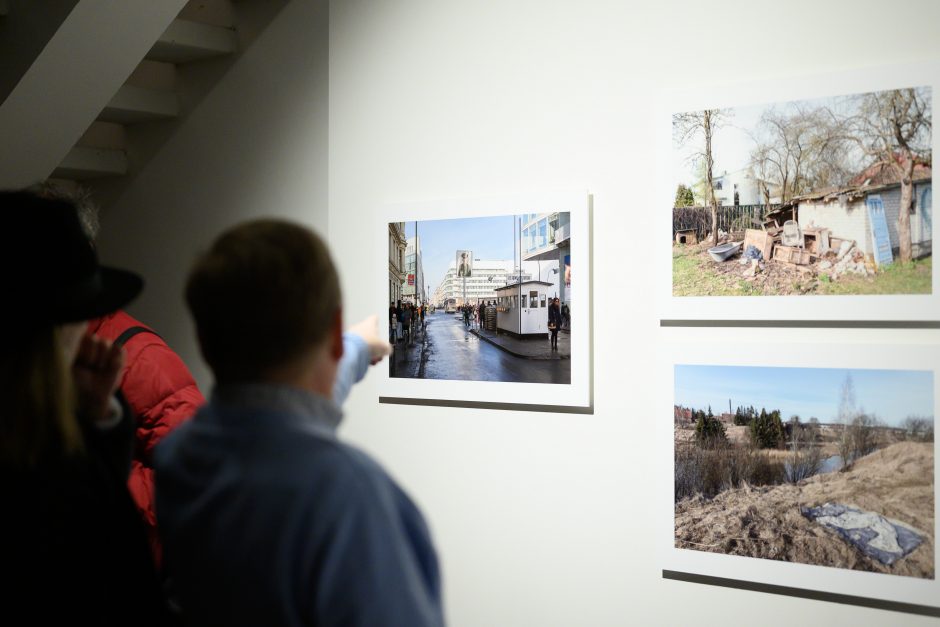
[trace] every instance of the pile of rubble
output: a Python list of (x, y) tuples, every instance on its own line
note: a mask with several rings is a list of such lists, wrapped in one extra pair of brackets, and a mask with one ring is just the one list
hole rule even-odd
[(714, 260), (722, 262), (736, 258), (747, 267), (742, 276), (752, 278), (772, 267), (791, 268), (803, 277), (823, 277), (832, 281), (849, 274), (868, 276), (875, 275), (875, 269), (855, 241), (832, 236), (828, 228), (810, 225), (801, 229), (794, 220), (781, 220), (781, 216), (770, 214), (762, 229), (747, 229), (742, 232), (727, 232), (719, 230), (719, 246), (708, 250)]
[(857, 247), (853, 241), (843, 241), (837, 253), (830, 252), (817, 262), (815, 268), (818, 273), (828, 275), (830, 279), (837, 280), (840, 275), (851, 273), (866, 276), (873, 275), (876, 271), (867, 264), (865, 256)]

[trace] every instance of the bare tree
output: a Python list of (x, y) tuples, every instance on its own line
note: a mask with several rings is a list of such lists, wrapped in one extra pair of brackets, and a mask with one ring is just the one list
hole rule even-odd
[(693, 154), (692, 158), (703, 161), (707, 196), (706, 201), (711, 208), (711, 237), (712, 247), (718, 244), (717, 206), (714, 190), (713, 167), (714, 163), (712, 145), (714, 135), (732, 113), (728, 109), (708, 109), (699, 111), (675, 114), (673, 118), (673, 131), (674, 141), (680, 145), (685, 145), (692, 141), (699, 140), (701, 148)]
[(807, 424), (801, 423), (798, 416), (792, 416), (788, 424), (789, 432), (789, 440), (788, 444), (789, 452), (785, 465), (787, 482), (797, 483), (818, 473), (822, 467), (822, 449), (816, 444), (817, 432), (816, 426), (811, 423)]
[(771, 194), (770, 189), (771, 170), (773, 166), (773, 154), (771, 148), (768, 144), (758, 143), (755, 149), (752, 150), (750, 157), (750, 165), (753, 173), (757, 178), (759, 190), (763, 199), (763, 204), (769, 207)]
[(854, 443), (850, 427), (857, 414), (855, 389), (851, 373), (847, 373), (845, 378), (840, 388), (840, 397), (838, 413), (838, 420), (841, 425), (841, 436), (838, 444), (839, 454), (842, 459), (842, 467), (844, 471), (851, 465)]
[(854, 96), (857, 111), (841, 120), (835, 115), (830, 116), (834, 120), (841, 121), (844, 131), (841, 139), (854, 142), (867, 157), (874, 159), (875, 163), (889, 169), (901, 182), (901, 199), (898, 219), (899, 255), (901, 263), (909, 262), (912, 258), (910, 215), (913, 199), (913, 171), (918, 160), (931, 161), (931, 134), (932, 128), (931, 95), (929, 88), (917, 87), (869, 93)]
[(771, 183), (778, 189), (782, 202), (786, 202), (796, 196), (813, 190), (844, 183), (850, 174), (847, 156), (840, 133), (842, 129), (822, 108), (792, 103), (783, 110), (769, 108), (762, 114), (760, 122), (752, 139), (756, 142), (751, 154), (751, 164), (763, 182), (765, 201), (769, 203)]

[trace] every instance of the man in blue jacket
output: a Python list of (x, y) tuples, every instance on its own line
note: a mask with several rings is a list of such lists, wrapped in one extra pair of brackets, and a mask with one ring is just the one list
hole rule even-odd
[[(238, 226), (223, 234), (191, 271), (185, 295), (195, 321), (202, 353), (215, 375), (216, 385), (206, 406), (193, 419), (168, 435), (156, 450), (157, 514), (165, 550), (165, 561), (185, 622), (200, 625), (443, 626), (439, 567), (427, 526), (418, 508), (375, 461), (335, 437), (342, 414), (333, 399), (339, 363), (344, 352), (339, 280), (325, 243), (305, 227), (278, 220), (261, 220)], [(371, 361), (369, 351), (362, 350), (359, 379)]]

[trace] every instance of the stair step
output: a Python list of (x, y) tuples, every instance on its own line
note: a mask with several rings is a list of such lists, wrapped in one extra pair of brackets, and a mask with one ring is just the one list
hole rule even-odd
[(131, 124), (147, 121), (171, 118), (179, 115), (179, 105), (177, 93), (143, 88), (125, 84), (118, 91), (98, 117), (100, 121), (114, 122), (124, 124)]
[(127, 154), (121, 150), (97, 148), (85, 146), (74, 146), (53, 173), (51, 177), (75, 180), (85, 180), (113, 176), (121, 176), (126, 174), (128, 169)]
[(232, 29), (179, 19), (175, 19), (146, 55), (146, 59), (179, 64), (234, 53), (237, 48), (237, 35)]

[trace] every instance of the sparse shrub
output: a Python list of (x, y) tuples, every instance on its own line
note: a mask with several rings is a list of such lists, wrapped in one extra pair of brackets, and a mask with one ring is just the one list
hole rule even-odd
[(903, 421), (902, 426), (904, 430), (905, 439), (920, 442), (934, 442), (934, 422), (932, 417), (910, 416)]
[(752, 485), (774, 485), (782, 483), (785, 479), (786, 472), (784, 463), (765, 454), (755, 451), (753, 458), (753, 464), (750, 470), (750, 480), (747, 482)]
[(823, 458), (821, 448), (815, 445), (817, 437), (818, 421), (807, 424), (800, 423), (798, 416), (793, 416), (787, 425), (788, 447), (790, 452), (785, 463), (786, 481), (793, 483), (797, 483), (818, 473), (822, 466)]
[(847, 424), (843, 424), (842, 432), (839, 443), (839, 454), (843, 461), (842, 471), (847, 471), (854, 461), (876, 450), (880, 445), (878, 430), (880, 424), (876, 417), (859, 411)]
[(878, 420), (872, 415), (861, 413), (852, 421), (850, 429), (854, 458), (856, 459), (869, 454), (877, 449), (879, 445), (877, 429), (879, 425)]
[(677, 444), (674, 455), (674, 484), (676, 501), (699, 494), (707, 498), (712, 498), (724, 490), (740, 487), (745, 482), (750, 485), (773, 485), (781, 483), (785, 480), (785, 469), (783, 463), (773, 459), (765, 453), (751, 446), (736, 446), (726, 441), (712, 440), (705, 445), (693, 444)]

